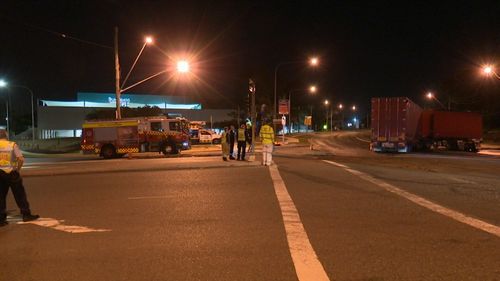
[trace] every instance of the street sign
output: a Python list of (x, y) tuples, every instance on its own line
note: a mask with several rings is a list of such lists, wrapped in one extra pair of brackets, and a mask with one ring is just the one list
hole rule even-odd
[(289, 100), (287, 99), (280, 99), (279, 102), (279, 114), (281, 115), (285, 114), (289, 114)]
[(312, 125), (312, 116), (305, 116), (304, 122), (304, 126), (305, 125), (309, 126)]
[(281, 124), (282, 120), (281, 118), (279, 119), (273, 119), (273, 124)]

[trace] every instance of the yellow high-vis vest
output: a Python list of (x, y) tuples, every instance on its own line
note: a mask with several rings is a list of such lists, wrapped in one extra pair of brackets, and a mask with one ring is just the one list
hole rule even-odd
[(241, 128), (239, 128), (238, 131), (238, 136), (237, 140), (240, 141), (244, 141), (246, 140), (245, 135), (245, 129)]
[(264, 144), (273, 144), (274, 142), (274, 131), (272, 127), (268, 125), (265, 125), (261, 127), (260, 132), (260, 137), (263, 145)]
[(14, 148), (15, 144), (16, 143), (5, 140), (0, 140), (0, 169), (7, 173), (9, 173), (14, 169), (17, 167), (17, 157), (15, 157), (14, 152)]

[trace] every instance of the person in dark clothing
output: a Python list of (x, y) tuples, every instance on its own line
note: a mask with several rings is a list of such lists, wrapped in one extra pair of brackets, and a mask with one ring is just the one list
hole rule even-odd
[(230, 128), (228, 135), (229, 141), (229, 159), (231, 160), (235, 160), (234, 155), (234, 146), (236, 138), (235, 126), (231, 125)]
[(241, 160), (241, 161), (245, 160), (246, 146), (247, 140), (248, 142), (246, 130), (246, 125), (244, 124), (243, 123), (239, 129), (238, 129), (236, 137), (237, 137), (237, 150), (238, 148), (237, 155), (237, 160)]
[(7, 225), (6, 200), (7, 195), (10, 187), (14, 196), (16, 203), (20, 210), (23, 218), (24, 222), (35, 220), (40, 216), (31, 214), (30, 206), (28, 201), (20, 172), (24, 162), (24, 158), (19, 148), (16, 143), (8, 141), (7, 131), (3, 127), (0, 131), (0, 226), (4, 226)]

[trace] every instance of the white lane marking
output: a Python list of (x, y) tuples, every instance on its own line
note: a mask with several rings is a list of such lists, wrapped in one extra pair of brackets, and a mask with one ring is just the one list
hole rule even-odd
[(291, 255), (299, 281), (330, 281), (314, 250), (309, 240), (306, 232), (302, 223), (298, 212), (288, 192), (285, 184), (280, 174), (276, 165), (271, 165), (269, 168), (275, 191), (280, 206), (288, 241), (289, 248)]
[(358, 137), (355, 137), (356, 139), (363, 142), (369, 143), (372, 141), (368, 140), (362, 139)]
[(487, 155), (500, 156), (500, 150), (480, 150), (478, 153), (480, 154)]
[(23, 169), (33, 169), (41, 167), (39, 166), (33, 166), (27, 165), (29, 166), (25, 166), (21, 169), (25, 170)]
[(459, 183), (472, 184), (477, 184), (476, 182), (462, 179), (459, 178), (454, 176), (447, 176), (447, 178), (454, 181)]
[(170, 197), (166, 196), (144, 196), (142, 197), (130, 197), (126, 198), (129, 200), (133, 200), (150, 199), (165, 199)]
[(61, 224), (65, 221), (63, 220), (59, 220), (51, 218), (41, 218), (33, 221), (25, 222), (20, 221), (16, 223), (19, 224), (31, 224), (38, 225), (38, 226), (51, 228), (56, 230), (71, 233), (78, 233), (99, 232), (107, 232), (112, 230), (106, 229), (93, 229), (88, 227), (82, 226), (67, 225)]
[(468, 216), (459, 212), (442, 206), (416, 195), (401, 189), (388, 183), (384, 182), (369, 175), (333, 161), (323, 160), (325, 162), (343, 168), (349, 172), (356, 175), (365, 180), (373, 183), (391, 192), (407, 199), (421, 206), (465, 224), (494, 235), (500, 238), (500, 227)]

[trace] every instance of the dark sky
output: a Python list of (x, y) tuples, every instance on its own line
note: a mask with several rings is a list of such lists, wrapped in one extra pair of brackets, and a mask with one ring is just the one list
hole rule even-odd
[(0, 13), (1, 39), (0, 48), (0, 76), (14, 83), (29, 86), (38, 98), (55, 99), (74, 99), (78, 91), (114, 92), (114, 63), (112, 50), (114, 25), (119, 27), (122, 76), (126, 73), (142, 45), (144, 36), (150, 34), (155, 37), (156, 47), (147, 47), (130, 80), (137, 81), (164, 69), (168, 61), (188, 54), (195, 62), (195, 77), (183, 78), (167, 73), (136, 88), (132, 92), (190, 96), (200, 101), (207, 107), (233, 107), (238, 103), (242, 105), (246, 94), (248, 78), (252, 76), (257, 83), (258, 101), (272, 103), (274, 68), (279, 62), (301, 60), (307, 61), (308, 57), (318, 55), (322, 63), (317, 70), (301, 64), (285, 66), (279, 70), (278, 96), (285, 95), (289, 90), (305, 88), (311, 83), (316, 83), (320, 90), (316, 99), (295, 92), (296, 104), (319, 103), (320, 99), (327, 98), (348, 104), (356, 104), (365, 111), (369, 108), (369, 97), (384, 96), (408, 96), (423, 106), (426, 102), (421, 96), (430, 89), (445, 101), (448, 95), (452, 96), (457, 108), (478, 110), (500, 97), (500, 81), (488, 80), (478, 74), (478, 67), (484, 62), (500, 63), (500, 2), (463, 1), (399, 1), (395, 2), (373, 1), (369, 4), (356, 1), (337, 2), (331, 1), (227, 1), (101, 1), (3, 1)]

